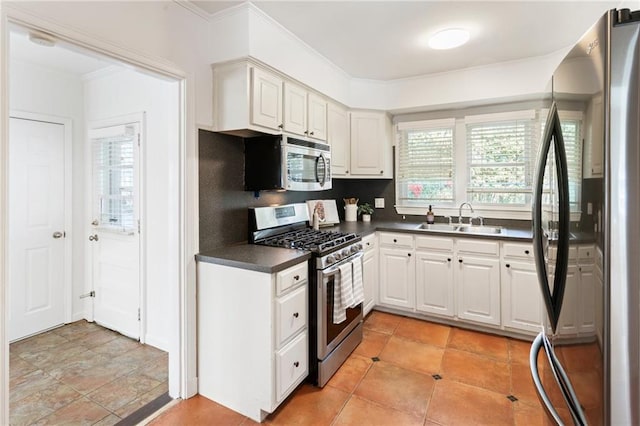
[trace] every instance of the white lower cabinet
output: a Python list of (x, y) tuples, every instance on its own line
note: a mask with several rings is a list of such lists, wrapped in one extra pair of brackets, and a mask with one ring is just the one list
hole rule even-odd
[(202, 262), (197, 263), (198, 336), (198, 392), (208, 398), (260, 423), (308, 376), (308, 324), (307, 261), (273, 274)]
[(366, 316), (373, 308), (377, 301), (377, 293), (379, 286), (379, 256), (378, 252), (377, 239), (375, 234), (370, 234), (362, 239), (364, 250), (362, 267), (364, 294), (363, 316)]
[(408, 309), (413, 309), (415, 304), (415, 259), (412, 248), (396, 248), (380, 247), (380, 287), (379, 300), (381, 304)]
[(500, 288), (499, 259), (474, 255), (458, 254), (456, 276), (456, 284), (458, 292), (457, 314), (460, 319), (494, 325), (500, 325)]
[(455, 305), (455, 293), (453, 259), (453, 239), (438, 237), (416, 237), (416, 311), (453, 318), (456, 312)]
[(502, 250), (501, 275), (502, 305), (502, 323), (505, 328), (534, 333), (538, 333), (543, 322), (544, 307), (533, 254), (533, 248), (531, 244), (503, 243)]

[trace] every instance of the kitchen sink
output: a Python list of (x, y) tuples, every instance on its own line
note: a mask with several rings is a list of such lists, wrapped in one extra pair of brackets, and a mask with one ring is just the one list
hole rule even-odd
[(464, 233), (487, 234), (501, 234), (503, 227), (485, 226), (478, 226), (468, 225), (466, 226), (460, 226), (457, 230), (457, 232)]
[(459, 225), (439, 224), (441, 223), (435, 224), (433, 224), (423, 223), (418, 226), (418, 229), (425, 230), (437, 231), (442, 232), (454, 232), (458, 229)]

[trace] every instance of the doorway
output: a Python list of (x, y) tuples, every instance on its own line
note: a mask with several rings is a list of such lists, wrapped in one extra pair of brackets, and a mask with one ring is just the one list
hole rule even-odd
[[(66, 77), (60, 87), (40, 88), (43, 81), (66, 72), (59, 69), (47, 69), (47, 64), (22, 63), (18, 65), (10, 64), (11, 84), (9, 92), (11, 105), (21, 104), (19, 108), (40, 113), (43, 103), (34, 103), (35, 107), (23, 107), (24, 99), (16, 99), (27, 86), (38, 94), (39, 100), (48, 92), (59, 90), (65, 94), (57, 99), (63, 104), (54, 114), (72, 119), (74, 125), (73, 150), (72, 227), (61, 231), (72, 243), (73, 249), (71, 278), (70, 319), (64, 319), (64, 323), (87, 320), (101, 323), (167, 352), (177, 351), (180, 347), (171, 322), (175, 317), (171, 313), (177, 310), (174, 297), (179, 280), (179, 227), (180, 149), (181, 81), (135, 70), (107, 59), (107, 67), (87, 72), (74, 80), (80, 81), (80, 89)], [(139, 181), (154, 180), (154, 187), (138, 200), (134, 228), (137, 241), (127, 247), (140, 254), (138, 262), (125, 268), (130, 276), (139, 276), (138, 282), (151, 284), (138, 286), (136, 307), (128, 322), (134, 327), (114, 323), (108, 318), (118, 318), (117, 310), (104, 314), (112, 306), (107, 299), (130, 302), (130, 298), (122, 293), (122, 288), (108, 287), (106, 283), (122, 283), (122, 275), (113, 280), (114, 271), (122, 272), (124, 260), (132, 260), (127, 256), (122, 256), (117, 262), (113, 262), (113, 254), (123, 254), (117, 240), (124, 235), (110, 235), (100, 222), (93, 226), (93, 194), (96, 187), (89, 185), (94, 168), (92, 151), (89, 142), (94, 139), (90, 133), (91, 124), (99, 120), (114, 120), (145, 110), (147, 121), (136, 121), (139, 132), (153, 135), (153, 156), (140, 158), (138, 172), (142, 174)], [(106, 243), (100, 246), (98, 256), (94, 256), (96, 234), (102, 243), (109, 241), (111, 258), (103, 254)], [(77, 48), (65, 45), (75, 54), (95, 60), (95, 54), (85, 54)], [(36, 74), (48, 76), (33, 81), (28, 85), (18, 82)], [(81, 108), (74, 107), (69, 99), (74, 96), (81, 98)], [(104, 272), (106, 263), (110, 265), (111, 280), (104, 273), (96, 275), (96, 270)], [(93, 277), (104, 286), (93, 285)], [(106, 298), (98, 302), (100, 293)], [(173, 378), (179, 377), (179, 372), (174, 372)], [(109, 223), (114, 216), (106, 218)], [(91, 267), (97, 263), (99, 268)], [(174, 359), (179, 359), (177, 352)]]

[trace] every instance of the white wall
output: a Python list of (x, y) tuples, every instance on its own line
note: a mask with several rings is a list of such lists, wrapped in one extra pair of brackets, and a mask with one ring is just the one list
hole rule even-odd
[(172, 318), (166, 314), (172, 309), (172, 290), (179, 280), (178, 271), (172, 266), (179, 255), (177, 229), (179, 196), (176, 179), (179, 161), (178, 142), (178, 96), (177, 83), (158, 79), (124, 68), (87, 80), (85, 84), (85, 108), (88, 126), (93, 121), (109, 119), (129, 114), (145, 113), (145, 137), (142, 148), (143, 215), (141, 221), (146, 242), (143, 262), (146, 266), (146, 297), (143, 302), (146, 308), (146, 332), (143, 341), (168, 352)]
[(72, 317), (74, 321), (84, 318), (85, 302), (77, 297), (84, 291), (85, 255), (85, 236), (84, 227), (86, 220), (83, 201), (84, 187), (84, 150), (83, 145), (84, 137), (83, 82), (79, 76), (14, 59), (10, 63), (10, 76), (9, 101), (10, 109), (72, 119), (73, 132), (72, 153), (72, 171), (74, 178), (72, 184), (72, 229), (67, 231), (72, 239), (73, 260), (72, 265)]

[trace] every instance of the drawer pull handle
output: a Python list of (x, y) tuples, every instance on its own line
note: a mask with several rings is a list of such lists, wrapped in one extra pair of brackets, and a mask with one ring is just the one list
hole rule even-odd
[(297, 312), (293, 313), (293, 317), (296, 318), (300, 317), (299, 316), (299, 314), (300, 313)]
[(393, 242), (396, 243), (397, 241), (397, 239), (394, 239)]
[(528, 254), (531, 252), (529, 250), (525, 250), (525, 254), (529, 255)]
[(294, 367), (297, 367), (295, 368), (299, 367), (299, 362), (297, 361), (293, 363)]
[(293, 277), (295, 281), (298, 281), (300, 278), (300, 276), (298, 275), (296, 275)]
[(451, 258), (447, 258), (447, 261), (450, 262), (453, 260)]
[(408, 253), (408, 257), (411, 257), (411, 253)]
[(457, 261), (459, 261), (459, 263), (463, 263), (463, 259), (461, 258)]
[(510, 268), (510, 264), (508, 264), (504, 265), (508, 268)]

